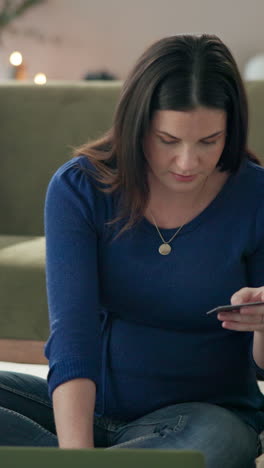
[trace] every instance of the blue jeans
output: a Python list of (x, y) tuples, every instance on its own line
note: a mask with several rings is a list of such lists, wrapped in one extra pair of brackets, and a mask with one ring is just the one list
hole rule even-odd
[[(94, 417), (94, 445), (105, 449), (120, 448), (181, 449), (193, 449), (202, 451), (205, 457), (207, 468), (251, 468), (255, 467), (254, 459), (261, 454), (261, 444), (259, 436), (253, 428), (232, 412), (220, 406), (207, 403), (190, 402), (177, 404), (162, 408), (129, 422), (114, 420), (108, 417)], [(0, 446), (26, 446), (57, 447), (58, 443), (51, 400), (48, 395), (47, 381), (39, 377), (21, 373), (0, 371)]]

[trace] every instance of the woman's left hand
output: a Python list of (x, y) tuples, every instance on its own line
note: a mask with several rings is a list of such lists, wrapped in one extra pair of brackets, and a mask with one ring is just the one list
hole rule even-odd
[[(221, 312), (217, 314), (217, 318), (222, 321), (222, 326), (227, 329), (239, 331), (256, 331), (264, 333), (264, 305), (259, 306), (249, 307), (244, 307), (237, 311), (229, 312)], [(239, 290), (231, 296), (231, 305), (246, 303), (249, 302), (253, 302), (264, 301), (264, 286), (257, 288), (253, 288), (245, 287)]]

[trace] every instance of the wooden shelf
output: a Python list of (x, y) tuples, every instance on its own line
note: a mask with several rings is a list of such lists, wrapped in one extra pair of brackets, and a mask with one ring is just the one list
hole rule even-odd
[(44, 357), (44, 341), (21, 340), (5, 339), (0, 339), (0, 361), (14, 362), (18, 363), (41, 364), (48, 364), (48, 360)]

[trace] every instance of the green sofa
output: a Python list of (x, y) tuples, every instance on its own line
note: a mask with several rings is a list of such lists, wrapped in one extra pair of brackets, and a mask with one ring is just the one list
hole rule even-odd
[[(30, 83), (10, 82), (0, 83), (0, 113), (1, 135), (0, 204), (0, 346), (0, 360), (21, 362), (46, 363), (43, 353), (43, 344), (48, 336), (48, 312), (45, 279), (45, 246), (43, 217), (45, 195), (48, 183), (55, 170), (72, 156), (72, 149), (90, 139), (98, 137), (110, 127), (114, 110), (122, 83), (118, 81), (99, 81), (53, 82), (40, 86)], [(252, 150), (261, 158), (264, 154), (264, 142), (262, 126), (264, 109), (264, 81), (245, 83), (249, 98), (250, 118), (249, 144)]]

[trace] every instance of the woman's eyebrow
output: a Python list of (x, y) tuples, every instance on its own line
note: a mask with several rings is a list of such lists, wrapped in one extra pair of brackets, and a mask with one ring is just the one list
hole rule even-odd
[[(201, 139), (202, 140), (208, 139), (213, 137), (219, 135), (225, 131), (223, 130), (216, 132), (212, 134)], [(156, 132), (164, 134), (170, 137), (171, 138), (175, 139), (179, 139), (179, 138), (173, 135), (172, 135), (165, 131), (159, 130), (157, 128)]]

